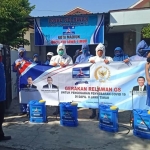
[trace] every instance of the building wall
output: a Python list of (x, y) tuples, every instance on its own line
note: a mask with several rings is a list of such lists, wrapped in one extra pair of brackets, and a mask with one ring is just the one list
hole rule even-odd
[[(34, 33), (34, 29), (30, 28), (29, 29), (24, 36), (24, 39), (27, 39), (31, 44), (31, 39), (30, 36), (31, 38), (31, 33)], [(27, 51), (31, 51), (31, 45), (25, 45), (24, 47)]]
[(77, 7), (77, 8), (63, 15), (73, 15), (86, 14), (90, 14), (90, 12), (83, 9)]
[(123, 46), (124, 44), (123, 50), (124, 48), (124, 52), (130, 56), (137, 54), (136, 53), (136, 33), (132, 32), (127, 32), (125, 33), (124, 34), (124, 43)]
[(106, 34), (105, 35), (105, 42), (107, 43), (106, 50), (106, 56), (109, 56), (114, 57), (114, 51), (116, 47), (120, 47), (123, 48), (124, 41), (123, 37), (124, 39), (124, 34), (122, 33), (108, 33)]
[(30, 51), (27, 51), (27, 57), (32, 59), (33, 55), (33, 54), (37, 53), (39, 55), (39, 59), (43, 62), (45, 62), (46, 56), (46, 46), (35, 46), (34, 41), (34, 33), (30, 33)]
[(137, 25), (142, 24), (140, 25), (148, 24), (150, 22), (150, 18), (148, 14), (150, 14), (150, 8), (144, 8), (146, 9), (134, 10), (130, 10), (118, 11), (114, 11), (110, 12), (110, 26), (116, 26), (131, 25)]
[(150, 7), (150, 2), (147, 3), (141, 7)]
[(139, 8), (150, 7), (150, 0), (138, 0), (140, 1), (136, 3), (129, 8)]

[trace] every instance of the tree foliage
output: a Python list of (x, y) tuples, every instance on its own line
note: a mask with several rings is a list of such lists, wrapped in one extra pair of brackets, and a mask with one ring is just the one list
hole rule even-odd
[(0, 0), (0, 43), (7, 44), (12, 46), (16, 46), (20, 44), (29, 44), (29, 41), (25, 39), (23, 39), (23, 35), (25, 34), (29, 27), (29, 22), (27, 18), (29, 18), (29, 15), (34, 8), (34, 6), (30, 6), (29, 0)]
[(143, 38), (150, 38), (150, 24), (147, 25), (147, 26), (142, 29), (142, 34)]

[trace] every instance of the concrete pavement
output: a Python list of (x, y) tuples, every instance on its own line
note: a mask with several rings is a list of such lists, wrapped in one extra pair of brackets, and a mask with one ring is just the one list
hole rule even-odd
[[(59, 120), (56, 120), (54, 116), (52, 116), (52, 112), (54, 111), (54, 107), (49, 107), (47, 111), (48, 115), (48, 123), (44, 124), (35, 124), (28, 122), (28, 118), (25, 116), (21, 117), (16, 115), (18, 109), (18, 105), (17, 100), (14, 100), (10, 109), (8, 110), (5, 118), (4, 129), (6, 135), (12, 135), (12, 140), (4, 142), (0, 142), (0, 150), (136, 150), (150, 150), (150, 144), (149, 140), (141, 139), (137, 137), (133, 136), (132, 130), (129, 124), (129, 119), (130, 111), (119, 112), (119, 122), (123, 125), (128, 128), (120, 127), (119, 133), (111, 133), (103, 131), (98, 128), (98, 122), (96, 119), (92, 120), (88, 119), (92, 110), (87, 109), (83, 109), (79, 110), (79, 127), (64, 127), (59, 125)], [(129, 129), (131, 129), (130, 133), (126, 135)]]

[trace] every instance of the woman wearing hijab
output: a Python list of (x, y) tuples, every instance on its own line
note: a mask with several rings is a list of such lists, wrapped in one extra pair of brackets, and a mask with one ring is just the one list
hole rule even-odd
[(146, 59), (147, 53), (147, 51), (143, 49), (148, 49), (149, 47), (145, 41), (143, 40), (139, 42), (136, 48), (136, 55), (130, 57), (130, 60), (133, 61), (146, 61), (147, 57)]
[(113, 59), (113, 61), (124, 61), (126, 64), (129, 60), (128, 57), (129, 59), (128, 55), (126, 55), (123, 51), (121, 47), (116, 47), (114, 51), (114, 55), (115, 55)]
[(90, 55), (89, 45), (88, 44), (84, 44), (84, 46), (83, 44), (81, 50), (82, 48), (82, 54), (77, 57), (75, 63), (76, 64), (83, 63), (87, 63), (88, 62), (90, 57), (92, 57), (91, 53)]
[(147, 92), (147, 98), (146, 105), (150, 107), (150, 73), (149, 75), (150, 67), (150, 50), (147, 55), (147, 63), (145, 65), (145, 72), (147, 83), (147, 88), (146, 86)]

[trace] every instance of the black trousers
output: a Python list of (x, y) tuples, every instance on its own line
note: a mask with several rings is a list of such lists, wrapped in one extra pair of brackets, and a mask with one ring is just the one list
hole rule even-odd
[(60, 110), (59, 106), (56, 106), (56, 112), (59, 113), (60, 113)]
[(2, 130), (2, 125), (4, 121), (5, 107), (5, 101), (0, 101), (0, 137), (3, 137), (4, 135), (3, 128)]
[(96, 115), (96, 109), (92, 109), (92, 115)]

